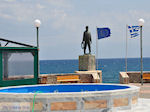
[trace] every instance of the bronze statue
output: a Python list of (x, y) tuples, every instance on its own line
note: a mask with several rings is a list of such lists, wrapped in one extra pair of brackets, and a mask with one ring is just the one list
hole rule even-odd
[(91, 34), (88, 30), (88, 26), (86, 26), (86, 30), (84, 31), (83, 38), (81, 45), (84, 50), (84, 54), (86, 54), (86, 48), (88, 44), (89, 54), (91, 54), (91, 45), (92, 41), (91, 38)]

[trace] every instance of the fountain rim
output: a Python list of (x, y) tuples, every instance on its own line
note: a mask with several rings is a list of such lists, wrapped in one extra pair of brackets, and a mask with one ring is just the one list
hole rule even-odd
[[(36, 94), (41, 96), (41, 95), (43, 96), (44, 95), (48, 96), (46, 95), (50, 96), (61, 95), (99, 95), (97, 94), (102, 95), (103, 93), (103, 95), (105, 94), (116, 95), (118, 94), (119, 96), (120, 92), (123, 93), (128, 93), (129, 91), (134, 92), (138, 92), (140, 89), (141, 88), (133, 85), (121, 84), (105, 83), (70, 83), (68, 84), (45, 84), (31, 85), (15, 86), (4, 87), (0, 88), (0, 90), (12, 88), (16, 88), (27, 87), (43, 86), (58, 85), (107, 85), (126, 86), (130, 88), (120, 89), (111, 90), (103, 91), (92, 91), (76, 92), (58, 92), (54, 93), (56, 92), (52, 93), (37, 93)], [(0, 92), (0, 95), (7, 95), (5, 94), (12, 95), (34, 95), (35, 93), (12, 93), (4, 92)]]

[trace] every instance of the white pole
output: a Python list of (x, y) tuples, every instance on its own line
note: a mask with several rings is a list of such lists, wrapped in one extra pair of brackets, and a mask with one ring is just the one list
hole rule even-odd
[(128, 47), (128, 25), (126, 25), (126, 50), (125, 63), (125, 70), (127, 73), (127, 59)]
[(97, 26), (96, 28), (96, 36), (97, 34), (96, 39), (96, 68), (98, 71), (98, 37)]

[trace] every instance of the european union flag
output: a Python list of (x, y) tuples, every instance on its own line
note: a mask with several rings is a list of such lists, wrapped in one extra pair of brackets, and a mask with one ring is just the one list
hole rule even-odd
[(98, 38), (99, 39), (105, 38), (110, 36), (111, 33), (109, 28), (97, 28), (97, 32)]

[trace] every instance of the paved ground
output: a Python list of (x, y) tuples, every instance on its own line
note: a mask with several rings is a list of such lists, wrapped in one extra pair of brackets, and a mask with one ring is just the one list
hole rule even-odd
[(129, 85), (134, 85), (140, 87), (141, 88), (140, 91), (139, 97), (140, 97), (138, 101), (138, 102), (137, 106), (133, 107), (132, 109), (128, 110), (116, 111), (119, 112), (150, 112), (150, 83), (144, 83), (143, 86), (139, 83), (132, 83)]
[(119, 112), (150, 112), (150, 99), (139, 98), (137, 106), (133, 107), (132, 109), (128, 110), (116, 111)]
[[(129, 84), (137, 86), (141, 88), (140, 91), (139, 97), (142, 98), (150, 99), (150, 83), (143, 83), (143, 87), (140, 83), (131, 83)], [(150, 102), (149, 101), (149, 103), (150, 103)], [(150, 111), (149, 110), (149, 112), (150, 112)]]

